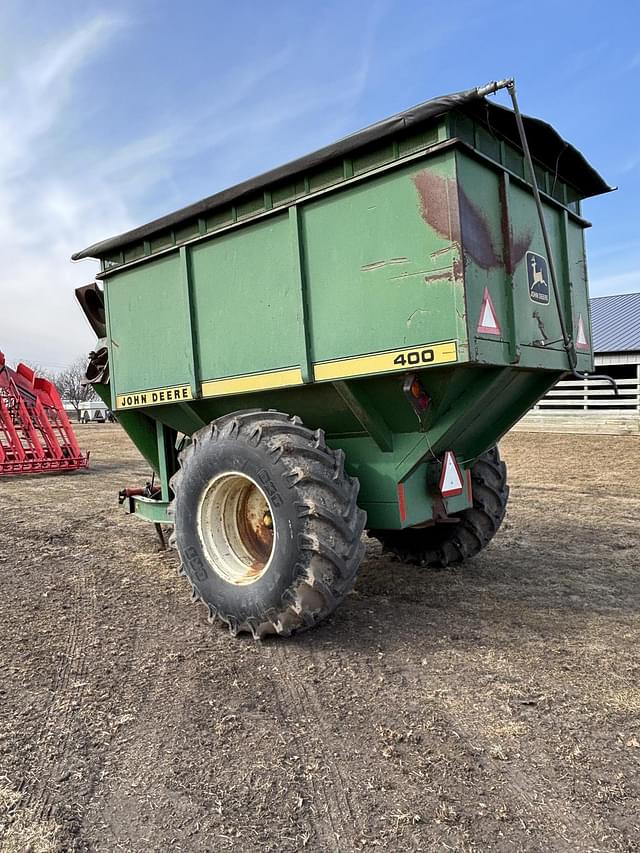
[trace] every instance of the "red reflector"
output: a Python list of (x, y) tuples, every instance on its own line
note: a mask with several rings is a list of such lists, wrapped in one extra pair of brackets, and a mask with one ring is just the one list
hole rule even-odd
[(406, 510), (405, 497), (404, 484), (400, 483), (397, 488), (400, 518), (403, 523), (406, 519)]
[(464, 490), (464, 482), (462, 473), (456, 458), (452, 451), (446, 451), (443, 460), (442, 467), (442, 471), (439, 484), (439, 488), (442, 496), (446, 498), (461, 495)]

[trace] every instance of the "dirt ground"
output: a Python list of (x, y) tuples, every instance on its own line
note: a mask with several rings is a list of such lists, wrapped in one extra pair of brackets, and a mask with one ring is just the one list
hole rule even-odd
[(115, 505), (117, 488), (145, 479), (148, 470), (117, 425), (79, 428), (81, 443), (93, 452), (89, 473), (4, 480), (0, 484), (0, 851), (28, 853), (51, 851), (388, 851), (640, 851), (640, 541), (640, 442), (637, 438), (512, 434), (502, 443), (513, 487), (506, 523), (488, 550), (462, 567), (439, 571), (412, 568), (386, 558), (371, 541), (355, 590), (327, 625), (288, 641), (234, 639), (219, 626), (208, 626), (203, 609), (190, 604), (185, 581), (176, 576), (176, 554), (160, 551), (153, 528), (126, 515)]

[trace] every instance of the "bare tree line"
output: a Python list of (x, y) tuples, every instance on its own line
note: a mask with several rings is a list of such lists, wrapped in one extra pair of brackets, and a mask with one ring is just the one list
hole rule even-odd
[(99, 399), (93, 388), (84, 382), (87, 360), (83, 357), (79, 357), (67, 367), (54, 372), (35, 363), (29, 363), (29, 367), (39, 376), (46, 378), (55, 384), (63, 401), (72, 404), (78, 417), (81, 403), (93, 401)]

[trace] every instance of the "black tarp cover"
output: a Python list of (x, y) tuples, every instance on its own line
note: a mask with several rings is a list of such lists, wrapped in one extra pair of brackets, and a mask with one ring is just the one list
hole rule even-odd
[[(144, 240), (165, 229), (172, 228), (185, 221), (209, 213), (214, 209), (238, 200), (260, 189), (349, 154), (371, 143), (380, 141), (460, 107), (482, 121), (499, 134), (518, 144), (518, 135), (513, 111), (481, 96), (475, 88), (432, 99), (367, 127), (313, 152), (132, 230), (92, 245), (74, 254), (71, 259), (99, 258), (136, 241)], [(606, 192), (612, 189), (585, 159), (581, 153), (567, 142), (547, 123), (535, 118), (522, 116), (533, 157), (546, 165), (586, 197)]]

